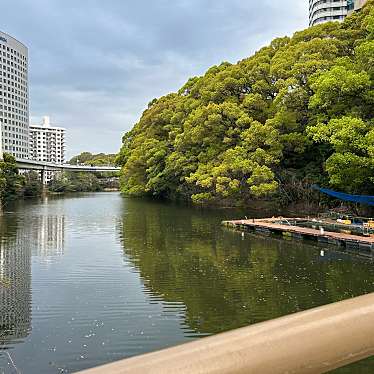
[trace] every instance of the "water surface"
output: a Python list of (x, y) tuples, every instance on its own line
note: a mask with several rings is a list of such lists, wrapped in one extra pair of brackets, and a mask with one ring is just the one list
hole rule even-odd
[[(220, 220), (252, 214), (228, 210), (204, 210), (166, 203), (121, 198), (117, 193), (100, 193), (51, 198), (40, 201), (20, 202), (6, 209), (0, 221), (0, 373), (68, 373), (270, 319), (374, 291), (374, 265), (371, 260), (341, 252), (334, 248), (322, 248), (303, 242), (288, 241), (249, 234), (244, 235), (220, 227)], [(345, 373), (373, 373), (373, 360), (367, 360), (338, 372)]]

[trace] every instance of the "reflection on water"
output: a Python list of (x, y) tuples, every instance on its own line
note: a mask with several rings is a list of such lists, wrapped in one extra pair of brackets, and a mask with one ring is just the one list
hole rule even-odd
[[(203, 210), (156, 202), (124, 199), (115, 193), (105, 194), (87, 194), (54, 198), (37, 202), (22, 202), (9, 209), (0, 219), (0, 373), (67, 373), (143, 353), (351, 297), (374, 291), (373, 263), (327, 247), (321, 257), (321, 248), (301, 242), (287, 241), (247, 234), (243, 237), (220, 226), (220, 220), (251, 214), (236, 211), (218, 210)], [(373, 361), (367, 360), (341, 372), (367, 373)]]
[(36, 243), (34, 255), (46, 259), (57, 256), (63, 255), (64, 249), (65, 221), (65, 216), (47, 215), (43, 215), (33, 218), (32, 227), (36, 228), (31, 233), (30, 238), (32, 242)]
[(301, 241), (287, 241), (247, 234), (244, 238), (238, 233), (222, 229), (219, 224), (221, 216), (215, 211), (203, 212), (180, 207), (166, 206), (138, 201), (129, 201), (123, 221), (123, 239), (125, 254), (139, 271), (145, 285), (153, 294), (161, 296), (164, 300), (181, 302), (186, 308), (186, 323), (196, 334), (201, 332), (212, 334), (255, 323), (367, 293), (374, 291), (373, 278), (374, 272), (372, 263), (349, 255), (330, 248), (321, 256), (320, 248)]
[(29, 239), (24, 236), (13, 226), (14, 222), (6, 222), (6, 218), (1, 217), (0, 248), (0, 349), (9, 342), (14, 341), (18, 341), (28, 336), (31, 326), (31, 252), (29, 243)]
[(27, 225), (21, 224), (19, 228), (17, 218), (12, 214), (6, 214), (0, 217), (1, 221), (0, 242), (0, 349), (5, 347), (10, 342), (17, 343), (21, 342), (29, 335), (31, 328), (31, 255), (37, 256), (46, 261), (51, 257), (63, 254), (64, 246), (64, 216), (49, 215), (45, 211), (43, 215), (29, 217)]

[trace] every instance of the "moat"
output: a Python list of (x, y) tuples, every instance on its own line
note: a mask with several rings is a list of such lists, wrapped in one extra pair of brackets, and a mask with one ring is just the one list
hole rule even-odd
[[(322, 248), (311, 243), (278, 239), (249, 233), (244, 235), (224, 228), (220, 224), (222, 220), (251, 216), (251, 212), (225, 209), (202, 209), (140, 199), (127, 199), (114, 192), (51, 197), (41, 200), (20, 201), (5, 208), (0, 220), (0, 373), (25, 373), (29, 374), (68, 373), (148, 352), (352, 297), (374, 292), (374, 264), (372, 260), (350, 254), (333, 247)], [(374, 364), (373, 358), (337, 371), (341, 373), (370, 373)]]

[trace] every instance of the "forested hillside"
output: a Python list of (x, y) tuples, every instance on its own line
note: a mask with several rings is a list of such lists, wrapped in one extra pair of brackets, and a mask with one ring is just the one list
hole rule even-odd
[(80, 164), (89, 165), (99, 166), (103, 165), (105, 166), (114, 164), (116, 156), (115, 154), (107, 154), (101, 153), (97, 154), (93, 154), (89, 152), (82, 152), (82, 153), (78, 155), (71, 158), (68, 163), (74, 165)]
[(152, 101), (137, 124), (125, 136), (117, 161), (122, 167), (122, 192), (131, 196), (152, 195), (160, 197), (190, 199), (197, 203), (220, 203), (234, 205), (244, 205), (253, 200), (268, 198), (285, 203), (311, 199), (310, 186), (315, 183), (350, 193), (374, 194), (374, 0), (370, 0), (361, 12), (348, 17), (344, 23), (326, 23), (295, 33), (293, 37), (278, 38), (252, 56), (235, 64), (223, 63), (208, 70), (204, 76), (191, 78), (179, 91)]

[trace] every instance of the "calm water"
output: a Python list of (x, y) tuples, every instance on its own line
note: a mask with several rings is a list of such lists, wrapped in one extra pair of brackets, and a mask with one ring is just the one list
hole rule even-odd
[[(155, 202), (125, 199), (114, 193), (104, 194), (91, 194), (40, 201), (21, 202), (8, 208), (0, 220), (0, 373), (68, 373), (254, 323), (374, 291), (374, 262), (329, 249), (321, 258), (321, 248), (301, 242), (287, 241), (246, 234), (243, 239), (240, 234), (222, 228), (219, 223), (223, 219), (244, 216), (242, 212), (222, 210), (202, 210)], [(343, 373), (374, 373), (374, 360), (367, 360), (338, 372)]]

